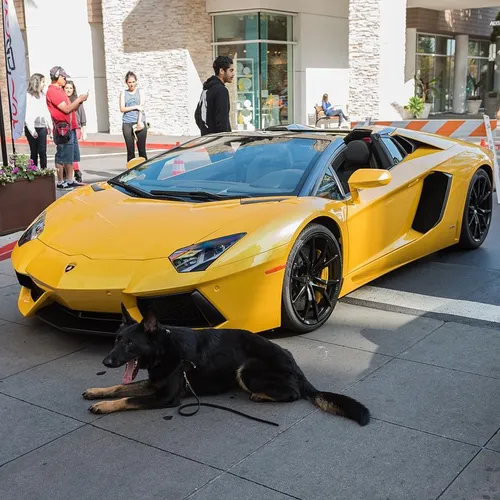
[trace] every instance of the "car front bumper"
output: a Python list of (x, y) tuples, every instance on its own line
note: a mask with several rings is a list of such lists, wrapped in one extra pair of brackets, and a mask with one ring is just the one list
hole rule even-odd
[(238, 328), (259, 332), (279, 327), (281, 322), (281, 298), (285, 264), (289, 249), (288, 245), (236, 262), (217, 267), (213, 265), (203, 272), (189, 273), (177, 273), (168, 259), (142, 260), (93, 260), (83, 255), (70, 256), (51, 248), (37, 239), (13, 250), (12, 262), (21, 286), (18, 304), (20, 312), (25, 316), (35, 316), (62, 330), (114, 335), (121, 322), (121, 303), (125, 306), (133, 318), (140, 321), (151, 304), (157, 309), (162, 323), (168, 325), (186, 326), (194, 328)]

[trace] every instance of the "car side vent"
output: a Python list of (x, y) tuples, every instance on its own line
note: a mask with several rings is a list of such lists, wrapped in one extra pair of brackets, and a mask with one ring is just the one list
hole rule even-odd
[(423, 186), (419, 202), (413, 222), (412, 227), (415, 231), (422, 233), (426, 233), (438, 224), (442, 219), (447, 202), (452, 180), (452, 175), (440, 172), (433, 172), (424, 179)]
[(94, 192), (103, 191), (106, 190), (98, 184), (95, 184), (95, 183), (91, 185), (92, 188)]

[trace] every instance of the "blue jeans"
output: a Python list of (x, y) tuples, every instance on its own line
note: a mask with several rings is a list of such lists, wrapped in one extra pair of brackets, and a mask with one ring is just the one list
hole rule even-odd
[(55, 158), (55, 163), (61, 165), (69, 165), (73, 166), (73, 162), (80, 162), (80, 152), (78, 142), (76, 135), (76, 130), (72, 130), (69, 141), (66, 143), (55, 145), (57, 146)]
[(336, 109), (330, 108), (325, 112), (326, 116), (339, 116), (339, 124), (341, 124), (343, 120), (347, 121), (347, 118), (341, 109)]

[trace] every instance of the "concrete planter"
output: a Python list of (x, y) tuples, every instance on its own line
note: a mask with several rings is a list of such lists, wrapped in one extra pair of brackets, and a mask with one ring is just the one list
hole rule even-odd
[(481, 105), (481, 101), (482, 100), (479, 99), (475, 100), (467, 100), (467, 110), (468, 114), (478, 114)]
[(430, 113), (431, 108), (432, 104), (430, 103), (424, 103), (424, 109), (420, 117), (419, 115), (419, 118), (423, 119), (427, 119)]
[(35, 177), (34, 181), (22, 180), (18, 180), (0, 187), (0, 235), (3, 235), (18, 231), (23, 230), (46, 208), (56, 200), (56, 193), (54, 175)]

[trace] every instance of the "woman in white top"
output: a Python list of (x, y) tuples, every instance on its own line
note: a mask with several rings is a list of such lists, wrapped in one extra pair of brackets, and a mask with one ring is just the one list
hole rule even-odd
[(31, 156), (34, 164), (38, 166), (38, 156), (40, 159), (40, 168), (45, 169), (47, 165), (47, 136), (51, 134), (51, 119), (46, 102), (46, 96), (44, 91), (45, 83), (45, 77), (39, 73), (35, 73), (30, 78), (27, 91), (27, 97), (25, 121), (25, 134), (29, 143)]

